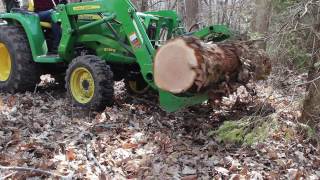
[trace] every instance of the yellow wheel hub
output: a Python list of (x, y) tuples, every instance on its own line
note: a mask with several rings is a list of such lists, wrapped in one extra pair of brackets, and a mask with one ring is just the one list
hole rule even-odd
[(11, 71), (11, 58), (9, 52), (9, 51), (6, 46), (2, 43), (0, 43), (0, 81), (7, 81), (9, 79)]
[(94, 95), (95, 86), (94, 83), (94, 79), (92, 75), (88, 69), (82, 67), (78, 67), (80, 68), (77, 68), (72, 72), (70, 80), (70, 89), (73, 96), (75, 100), (82, 104), (86, 104), (86, 103), (90, 102)]

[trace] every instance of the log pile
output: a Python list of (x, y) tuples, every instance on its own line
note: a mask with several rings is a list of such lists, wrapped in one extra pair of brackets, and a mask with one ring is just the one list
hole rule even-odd
[(154, 77), (156, 85), (161, 89), (175, 94), (179, 94), (189, 92), (198, 92), (211, 90), (214, 91), (222, 91), (225, 93), (231, 93), (238, 87), (241, 85), (245, 85), (251, 80), (259, 80), (266, 79), (271, 71), (271, 65), (270, 60), (264, 51), (256, 48), (245, 42), (226, 42), (214, 44), (210, 43), (205, 43), (194, 37), (182, 37), (171, 41), (159, 49), (155, 57), (154, 64)]

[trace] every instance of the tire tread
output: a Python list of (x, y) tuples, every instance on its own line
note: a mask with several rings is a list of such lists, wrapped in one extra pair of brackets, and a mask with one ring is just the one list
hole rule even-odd
[[(102, 60), (98, 57), (93, 55), (86, 55), (84, 56), (80, 56), (76, 58), (69, 64), (69, 68), (67, 70), (66, 77), (65, 82), (66, 80), (66, 87), (68, 94), (75, 104), (79, 106), (96, 110), (103, 110), (107, 106), (113, 105), (114, 88), (113, 73), (108, 65)], [(82, 104), (76, 101), (72, 96), (70, 88), (70, 80), (73, 70), (80, 66), (84, 66), (89, 69), (93, 76), (95, 83), (95, 91), (94, 96), (90, 102), (86, 104)]]
[(2, 25), (0, 28), (0, 41), (6, 44), (7, 48), (9, 49), (12, 62), (13, 66), (12, 67), (12, 71), (8, 80), (4, 82), (0, 82), (0, 90), (13, 93), (18, 92), (33, 91), (40, 79), (39, 76), (39, 69), (37, 64), (33, 60), (32, 54), (27, 37), (22, 27), (15, 25)]

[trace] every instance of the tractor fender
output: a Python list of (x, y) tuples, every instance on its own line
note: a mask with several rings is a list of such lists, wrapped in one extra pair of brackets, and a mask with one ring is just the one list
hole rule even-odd
[(11, 12), (13, 13), (0, 13), (0, 19), (5, 20), (7, 25), (8, 24), (17, 25), (17, 24), (21, 25), (25, 32), (28, 39), (32, 54), (34, 60), (39, 56), (45, 55), (47, 52), (47, 45), (40, 25), (40, 21), (38, 16), (36, 14), (32, 13), (15, 13)]

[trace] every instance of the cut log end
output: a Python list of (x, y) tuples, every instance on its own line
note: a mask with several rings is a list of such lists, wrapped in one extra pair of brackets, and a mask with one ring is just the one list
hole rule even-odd
[(176, 94), (188, 92), (201, 91), (205, 91), (209, 88), (219, 88), (222, 83), (232, 86), (232, 84), (241, 84), (245, 85), (249, 80), (262, 79), (269, 75), (271, 70), (270, 60), (267, 54), (239, 42), (227, 42), (215, 44), (205, 43), (201, 43), (196, 37), (186, 37), (173, 40), (160, 48), (157, 53), (154, 60), (154, 78), (156, 85), (161, 89)]
[(194, 70), (198, 65), (198, 61), (194, 51), (191, 47), (189, 47), (183, 39), (177, 39), (170, 42), (163, 47), (159, 49), (155, 57), (154, 64), (154, 78), (155, 82), (159, 88), (172, 93), (181, 93), (186, 91), (192, 87), (197, 76), (197, 74)]

